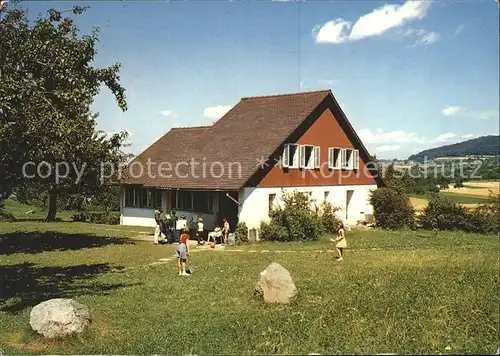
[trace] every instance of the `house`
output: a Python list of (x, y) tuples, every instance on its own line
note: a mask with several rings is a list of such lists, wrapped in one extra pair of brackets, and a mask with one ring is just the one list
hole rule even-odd
[(327, 201), (342, 208), (338, 213), (347, 224), (353, 224), (370, 216), (372, 208), (369, 202), (369, 191), (383, 184), (375, 165), (370, 162), (371, 157), (335, 99), (330, 90), (244, 98), (228, 112), (211, 126), (174, 128), (160, 138), (129, 164), (121, 182), (121, 225), (133, 225), (154, 226), (153, 212), (156, 207), (162, 207), (164, 211), (176, 210), (178, 216), (185, 215), (188, 220), (196, 220), (196, 216), (203, 216), (207, 229), (212, 229), (223, 217), (227, 218), (233, 230), (238, 221), (244, 221), (250, 229), (258, 229), (260, 222), (269, 218), (269, 212), (272, 207), (280, 204), (282, 189), (308, 192), (317, 203)]

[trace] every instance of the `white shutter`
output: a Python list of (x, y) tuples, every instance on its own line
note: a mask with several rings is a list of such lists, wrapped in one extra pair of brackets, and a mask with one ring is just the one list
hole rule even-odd
[(299, 148), (300, 164), (300, 168), (305, 168), (306, 164), (306, 146), (302, 145), (301, 145), (297, 148)]
[(314, 168), (320, 168), (320, 148), (319, 146), (315, 146), (313, 150), (314, 160)]
[(328, 167), (329, 169), (333, 169), (334, 165), (333, 159), (334, 160), (333, 148), (331, 147), (329, 147), (328, 150)]
[(346, 159), (346, 149), (341, 149), (340, 153), (341, 157), (341, 167), (342, 169), (346, 168), (347, 164)]
[(285, 143), (282, 158), (282, 166), (286, 168), (286, 167), (290, 166), (288, 164), (289, 161), (290, 147), (287, 143), (286, 145)]
[(359, 168), (359, 150), (354, 150), (354, 169), (358, 170)]

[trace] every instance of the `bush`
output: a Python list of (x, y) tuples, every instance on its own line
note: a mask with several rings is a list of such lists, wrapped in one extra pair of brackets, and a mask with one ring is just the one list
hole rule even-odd
[(341, 209), (338, 207), (334, 207), (330, 202), (323, 202), (320, 209), (319, 217), (323, 230), (323, 232), (328, 233), (336, 233), (340, 228), (341, 223), (342, 225), (342, 220), (335, 213)]
[(428, 229), (453, 230), (474, 231), (474, 221), (472, 214), (464, 207), (459, 205), (448, 199), (437, 194), (432, 194), (430, 198), (429, 202), (419, 218), (419, 221), (423, 228)]
[(321, 234), (323, 229), (317, 211), (312, 209), (312, 200), (309, 194), (295, 191), (291, 193), (282, 192), (283, 208), (279, 207), (270, 212), (270, 223), (261, 223), (260, 235), (263, 240), (278, 241), (298, 241), (317, 240)]
[(401, 191), (390, 188), (379, 188), (371, 192), (370, 197), (370, 202), (373, 206), (375, 223), (378, 226), (385, 229), (389, 229), (414, 228), (414, 210), (407, 195)]
[(103, 224), (116, 225), (120, 223), (120, 213), (116, 212), (97, 212), (80, 212), (72, 216), (72, 220), (75, 222), (89, 222), (95, 224)]
[(73, 215), (72, 217), (72, 221), (77, 222), (86, 222), (87, 220), (86, 214), (84, 212), (80, 212), (78, 213)]
[(248, 228), (245, 222), (240, 222), (236, 225), (235, 234), (235, 239), (237, 244), (246, 243), (248, 242)]
[(491, 191), (490, 193), (489, 199), (485, 202), (479, 205), (473, 214), (477, 220), (476, 222), (478, 225), (478, 232), (496, 234), (500, 233), (500, 195), (494, 195)]

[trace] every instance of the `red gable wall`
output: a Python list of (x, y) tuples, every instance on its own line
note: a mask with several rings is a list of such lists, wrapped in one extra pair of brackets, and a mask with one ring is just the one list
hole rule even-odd
[(359, 165), (359, 170), (332, 170), (328, 169), (328, 147), (351, 148), (360, 150), (360, 147), (354, 147), (344, 132), (331, 111), (327, 109), (320, 116), (307, 130), (299, 139), (296, 144), (308, 144), (320, 146), (320, 160), (322, 169), (292, 169), (282, 168), (278, 165), (274, 166), (260, 182), (257, 187), (266, 187), (321, 186), (344, 185), (376, 185), (375, 179), (371, 176), (366, 167), (366, 162), (363, 161), (360, 154)]

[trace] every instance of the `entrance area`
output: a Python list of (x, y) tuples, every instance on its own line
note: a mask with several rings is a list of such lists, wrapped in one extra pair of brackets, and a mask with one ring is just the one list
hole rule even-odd
[[(216, 224), (222, 227), (222, 219), (225, 218), (227, 219), (230, 225), (230, 231), (233, 232), (235, 231), (236, 225), (238, 222), (238, 203), (237, 205), (238, 197), (238, 192), (227, 192), (230, 197), (227, 196), (225, 191), (224, 193), (220, 193), (219, 200), (219, 209), (218, 218)], [(232, 197), (233, 199), (229, 198)]]

